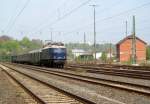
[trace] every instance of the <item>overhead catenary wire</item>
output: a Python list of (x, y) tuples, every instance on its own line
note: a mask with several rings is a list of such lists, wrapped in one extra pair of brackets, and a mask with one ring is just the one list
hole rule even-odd
[[(120, 3), (122, 2), (119, 0), (118, 1), (112, 4), (111, 6), (113, 6), (114, 8), (114, 6), (119, 4)], [(47, 23), (47, 20), (45, 20), (45, 22), (39, 24), (41, 25), (39, 25), (34, 28), (33, 29), (33, 30), (43, 25), (43, 24)], [(105, 8), (106, 9), (101, 10), (101, 12), (105, 11), (107, 9), (107, 10), (110, 9), (110, 5), (109, 8)], [(90, 1), (87, 1), (81, 4), (87, 3), (86, 4), (92, 0), (88, 0)], [(60, 12), (60, 8), (57, 8), (57, 12), (58, 12), (59, 9), (59, 13)], [(60, 17), (60, 13), (59, 15), (58, 19), (60, 19), (61, 15)], [(65, 5), (66, 1), (62, 4)], [(56, 11), (52, 12), (55, 13)], [(39, 31), (41, 31), (40, 28)], [(35, 33), (38, 31), (34, 32)], [(84, 5), (83, 4), (83, 6), (84, 6)], [(85, 18), (84, 17), (84, 19), (85, 19)], [(33, 33), (33, 32), (32, 31), (32, 33)]]
[[(82, 3), (81, 5), (78, 6), (79, 6), (72, 10), (72, 11), (70, 11), (70, 12), (76, 11), (76, 8), (80, 9), (82, 6), (86, 5), (89, 2), (93, 0), (89, 0)], [(115, 5), (117, 5), (122, 2), (119, 0), (111, 5), (112, 6), (114, 7)], [(101, 10), (102, 13), (104, 11), (107, 9), (107, 10), (110, 9), (110, 5), (109, 8), (105, 8), (105, 9)], [(65, 17), (68, 14), (68, 15), (71, 14), (69, 12), (63, 16)], [(58, 19), (61, 19), (61, 18), (63, 19), (62, 17), (59, 16), (59, 18)], [(54, 20), (52, 23), (55, 22)], [(38, 25), (41, 26), (42, 24)], [(47, 23), (47, 21), (44, 22)], [(64, 5), (65, 3), (63, 4)], [(59, 12), (57, 11), (57, 12)], [(57, 20), (56, 21), (57, 22)], [(58, 10), (58, 9), (57, 9)], [(84, 18), (85, 19), (85, 18)], [(59, 20), (58, 20), (59, 21)], [(55, 23), (54, 24), (55, 24)], [(37, 32), (37, 31), (36, 32)], [(34, 32), (35, 33), (35, 32)]]
[[(146, 6), (150, 5), (150, 2), (143, 4), (139, 6), (137, 6), (133, 8), (127, 10), (116, 14), (108, 17), (106, 17), (102, 19), (97, 19), (96, 22), (100, 22), (111, 19), (115, 17), (123, 15), (130, 12), (141, 8)], [(78, 31), (87, 27), (93, 24), (92, 22), (88, 24), (73, 30), (74, 31), (67, 32), (63, 34), (69, 34), (73, 32)]]
[(70, 11), (65, 14), (59, 18), (55, 20), (49, 24), (45, 26), (38, 30), (38, 31), (44, 29), (48, 27), (50, 27), (60, 21), (67, 17), (78, 10), (85, 5), (91, 1), (92, 0), (88, 0), (82, 3), (78, 6), (74, 8)]
[(26, 8), (30, 1), (31, 0), (27, 0), (23, 7), (16, 16), (14, 20), (10, 26), (7, 31), (7, 33), (10, 31), (16, 22), (18, 18), (23, 12), (25, 8)]
[[(6, 26), (4, 28), (5, 31), (10, 25), (13, 20), (14, 16), (14, 15), (13, 13), (8, 21), (8, 25), (7, 23)], [(14, 11), (16, 12), (16, 10), (17, 10), (19, 6), (19, 2), (18, 2), (15, 7)], [(21, 0), (19, 0), (19, 1), (20, 1)]]
[[(112, 4), (111, 6), (113, 6), (113, 7), (119, 4), (120, 3), (122, 2), (119, 0), (118, 1)], [(92, 0), (88, 0), (90, 1), (87, 1), (81, 4), (83, 4), (84, 5), (80, 5), (83, 6)], [(110, 9), (110, 5), (109, 8), (106, 8), (100, 11), (101, 12), (105, 11), (106, 10)], [(84, 19), (85, 21), (85, 18)]]
[[(38, 28), (47, 23), (50, 18), (46, 19), (42, 22), (38, 24), (40, 25), (35, 26), (32, 30), (34, 30)], [(57, 13), (59, 9), (60, 11), (60, 7), (64, 6), (68, 0), (65, 0), (62, 5), (58, 6), (56, 10), (52, 11), (48, 16), (50, 16), (50, 15), (55, 13), (56, 11)]]

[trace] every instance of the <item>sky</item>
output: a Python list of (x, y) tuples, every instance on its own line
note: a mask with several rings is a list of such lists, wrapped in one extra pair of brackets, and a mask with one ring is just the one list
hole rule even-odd
[(134, 14), (136, 21), (136, 36), (137, 36), (145, 41), (150, 45), (150, 1), (148, 0), (0, 0), (0, 35), (7, 35), (19, 40), (26, 36), (32, 39), (50, 40), (52, 35), (52, 40), (67, 43), (71, 42), (76, 43), (76, 42), (81, 43), (84, 41), (84, 33), (86, 37), (86, 42), (93, 44), (94, 37), (93, 30), (93, 7), (89, 5), (98, 5), (95, 7), (96, 13), (96, 43), (106, 43), (110, 42), (115, 44), (126, 36), (126, 20), (127, 22), (127, 32), (129, 36), (132, 32), (132, 19)]

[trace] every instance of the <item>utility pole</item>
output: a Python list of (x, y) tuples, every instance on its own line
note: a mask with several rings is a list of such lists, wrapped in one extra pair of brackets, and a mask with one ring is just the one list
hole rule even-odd
[(125, 32), (127, 38), (128, 32), (127, 28), (128, 30), (128, 24), (126, 20), (126, 34)]
[(51, 36), (51, 43), (53, 40), (53, 34), (52, 29), (54, 28), (50, 28)]
[(20, 33), (23, 37), (23, 31), (22, 31)]
[(61, 42), (62, 41), (61, 37), (62, 39), (61, 35), (61, 31), (58, 31), (59, 39), (57, 40)]
[(136, 64), (136, 38), (135, 33), (136, 35), (135, 30), (135, 16), (133, 16), (133, 27), (132, 40), (132, 64)]
[(86, 43), (86, 35), (84, 31), (84, 46)]
[(92, 6), (94, 11), (93, 16), (94, 14), (94, 22), (93, 20), (94, 24), (94, 52), (95, 62), (96, 60), (96, 29), (95, 16), (96, 12), (95, 11), (95, 7), (98, 5), (89, 5)]
[(112, 57), (112, 44), (110, 42), (109, 50), (110, 48), (109, 52), (110, 50), (110, 63), (111, 65)]
[(53, 40), (52, 39), (52, 35), (53, 35), (51, 30), (51, 43)]
[[(83, 39), (84, 44), (83, 42), (84, 49), (85, 51), (86, 43), (86, 35), (84, 31), (84, 41)], [(84, 57), (84, 60), (86, 64), (86, 57)]]

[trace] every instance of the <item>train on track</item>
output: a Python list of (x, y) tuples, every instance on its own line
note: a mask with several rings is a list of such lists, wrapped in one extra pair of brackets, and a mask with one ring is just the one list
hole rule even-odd
[(54, 67), (58, 67), (63, 68), (67, 58), (67, 52), (65, 47), (63, 43), (56, 43), (52, 42), (54, 43), (49, 43), (42, 48), (43, 49), (34, 50), (24, 54), (18, 55), (13, 55), (11, 59), (12, 62), (15, 63), (27, 64), (38, 65), (43, 66)]

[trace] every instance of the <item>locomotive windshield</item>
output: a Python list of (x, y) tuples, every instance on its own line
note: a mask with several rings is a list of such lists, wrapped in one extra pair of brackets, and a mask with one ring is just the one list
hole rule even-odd
[(54, 51), (54, 53), (65, 53), (66, 51), (66, 49), (64, 48), (55, 48)]
[(66, 59), (66, 48), (53, 48), (53, 59)]

